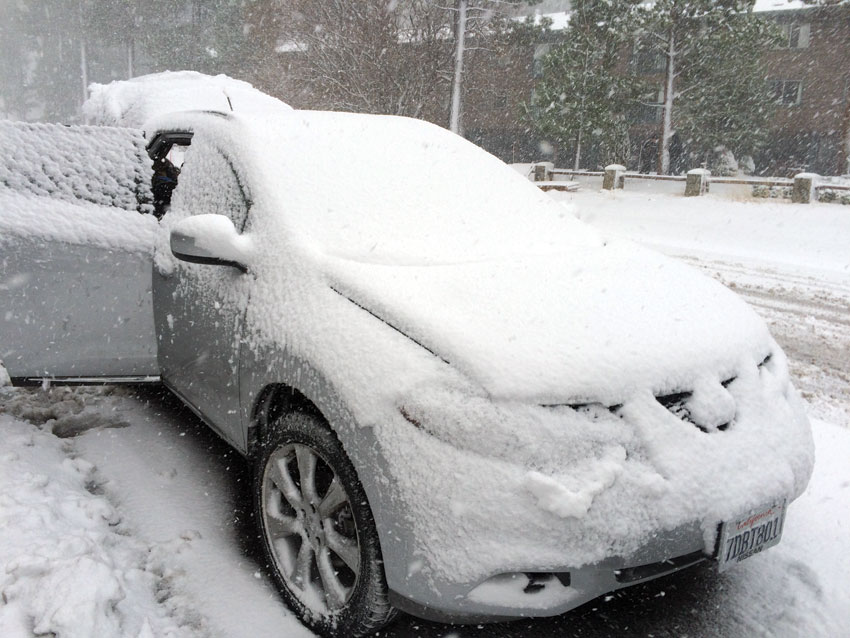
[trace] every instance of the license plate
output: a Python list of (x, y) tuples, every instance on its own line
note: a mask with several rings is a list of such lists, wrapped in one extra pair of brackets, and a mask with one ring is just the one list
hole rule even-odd
[(778, 543), (783, 530), (786, 507), (786, 500), (750, 511), (736, 520), (726, 522), (722, 524), (718, 554), (718, 568), (721, 573), (736, 564)]

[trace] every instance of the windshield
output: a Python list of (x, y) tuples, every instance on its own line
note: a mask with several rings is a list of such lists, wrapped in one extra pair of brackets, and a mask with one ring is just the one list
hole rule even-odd
[(260, 152), (263, 176), (260, 188), (266, 191), (290, 232), (330, 254), (358, 260), (388, 263), (423, 263), (468, 261), (532, 253), (563, 251), (565, 242), (587, 241), (595, 235), (521, 175), (471, 143), (439, 127), (411, 119), (336, 113), (296, 112), (273, 121), (251, 122)]

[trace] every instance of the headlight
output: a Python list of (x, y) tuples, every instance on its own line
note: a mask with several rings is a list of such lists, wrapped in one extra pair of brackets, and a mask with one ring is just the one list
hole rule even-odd
[(561, 406), (547, 407), (513, 401), (500, 401), (455, 389), (433, 387), (421, 390), (398, 406), (400, 415), (412, 425), (456, 447), (484, 456), (500, 458), (542, 472), (561, 472), (569, 464), (598, 457), (612, 446), (621, 446), (629, 451), (636, 443), (633, 430), (621, 419), (603, 406), (583, 405), (579, 407)]

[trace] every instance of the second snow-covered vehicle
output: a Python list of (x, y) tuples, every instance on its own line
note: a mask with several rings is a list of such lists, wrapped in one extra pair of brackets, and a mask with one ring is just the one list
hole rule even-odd
[[(681, 264), (627, 242), (603, 238), (498, 160), (464, 140), (433, 125), (403, 118), (284, 110), (261, 114), (185, 113), (161, 117), (148, 124), (149, 149), (164, 158), (174, 144), (188, 146), (178, 184), (159, 229), (152, 284), (158, 366), (162, 381), (254, 463), (256, 511), (272, 573), (285, 599), (309, 626), (327, 636), (362, 636), (384, 625), (397, 608), (427, 618), (474, 621), (560, 614), (604, 593), (711, 559), (725, 568), (779, 541), (787, 505), (804, 489), (812, 468), (812, 438), (800, 400), (790, 383), (784, 355), (754, 312), (728, 289)], [(97, 376), (99, 370), (79, 369), (80, 376)]]

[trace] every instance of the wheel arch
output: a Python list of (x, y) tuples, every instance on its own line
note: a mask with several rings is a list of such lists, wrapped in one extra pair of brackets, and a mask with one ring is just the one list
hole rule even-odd
[(289, 410), (313, 411), (320, 416), (340, 442), (344, 451), (351, 461), (366, 495), (377, 529), (388, 585), (392, 591), (403, 586), (409, 560), (415, 550), (414, 534), (409, 518), (400, 507), (401, 500), (384, 455), (384, 449), (370, 424), (360, 424), (331, 380), (313, 365), (285, 348), (243, 349), (240, 372), (242, 421), (245, 426), (245, 447), (248, 458), (256, 458), (265, 430), (277, 416)]
[(327, 419), (320, 409), (303, 393), (294, 387), (285, 383), (276, 382), (267, 384), (258, 394), (251, 411), (250, 422), (247, 433), (247, 454), (249, 458), (256, 458), (262, 443), (263, 437), (272, 423), (285, 414), (295, 411), (301, 411), (318, 416), (328, 423), (328, 428), (333, 431)]

